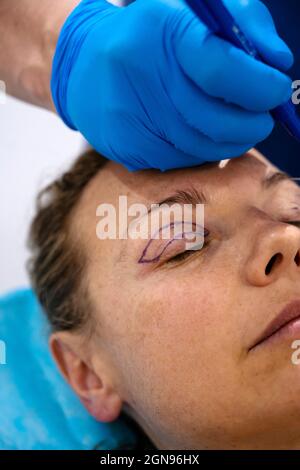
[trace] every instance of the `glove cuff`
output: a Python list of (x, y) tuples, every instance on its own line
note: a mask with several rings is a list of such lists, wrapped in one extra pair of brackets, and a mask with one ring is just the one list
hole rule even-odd
[(93, 26), (99, 22), (99, 14), (106, 10), (110, 10), (114, 7), (106, 1), (102, 0), (82, 0), (80, 4), (74, 9), (65, 22), (60, 33), (56, 48), (52, 65), (51, 88), (52, 98), (58, 114), (67, 126), (74, 130), (77, 130), (73, 123), (71, 118), (68, 113), (67, 106), (67, 91), (69, 79), (72, 69), (80, 52), (83, 42)]

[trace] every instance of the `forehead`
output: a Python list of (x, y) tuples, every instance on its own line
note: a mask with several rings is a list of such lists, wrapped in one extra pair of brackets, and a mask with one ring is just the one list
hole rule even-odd
[(261, 178), (274, 168), (261, 154), (253, 150), (241, 157), (224, 162), (209, 163), (199, 167), (169, 171), (164, 173), (154, 170), (147, 170), (131, 173), (120, 165), (110, 161), (104, 169), (99, 172), (84, 191), (80, 204), (82, 212), (93, 213), (96, 206), (101, 203), (116, 204), (120, 195), (127, 196), (129, 203), (152, 203), (170, 195), (175, 190), (192, 187), (218, 189), (231, 186), (243, 178), (255, 181)]

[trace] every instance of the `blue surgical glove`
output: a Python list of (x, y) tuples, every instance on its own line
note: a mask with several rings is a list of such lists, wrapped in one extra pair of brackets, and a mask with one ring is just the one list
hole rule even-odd
[(255, 44), (268, 65), (254, 59), (242, 51), (212, 34), (187, 6), (183, 0), (137, 0), (126, 7), (116, 7), (103, 0), (83, 0), (67, 20), (60, 35), (53, 64), (52, 94), (58, 112), (68, 126), (81, 132), (95, 149), (107, 157), (120, 162), (131, 170), (150, 168), (167, 169), (199, 165), (204, 162), (224, 159), (240, 155), (264, 139), (271, 133), (274, 123), (269, 111), (288, 100), (292, 94), (291, 81), (283, 72), (292, 65), (293, 55), (278, 35), (269, 12), (260, 0), (224, 0), (227, 6), (240, 25)]

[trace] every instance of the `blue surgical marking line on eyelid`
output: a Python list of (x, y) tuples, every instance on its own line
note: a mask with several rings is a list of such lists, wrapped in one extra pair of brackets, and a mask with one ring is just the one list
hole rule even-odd
[[(197, 227), (201, 228), (204, 233), (206, 229), (201, 225), (194, 222), (179, 221), (175, 221), (165, 225), (159, 229), (154, 233), (152, 238), (151, 238), (149, 242), (150, 244), (153, 239), (158, 239), (156, 238), (155, 238), (158, 233), (163, 231), (164, 229), (169, 227), (172, 228), (176, 225), (184, 225), (184, 227), (188, 224), (193, 226), (191, 227)], [(186, 232), (182, 232), (181, 235), (182, 235)]]
[[(167, 224), (160, 228), (153, 234), (153, 238), (150, 238), (150, 239), (143, 251), (141, 256), (138, 261), (138, 263), (143, 263), (154, 262), (155, 260), (159, 260), (162, 254), (162, 253), (156, 257), (151, 260), (144, 260), (145, 255), (147, 251), (153, 240), (158, 238), (155, 238), (157, 234), (163, 230), (168, 227), (173, 227), (176, 225), (181, 224), (182, 226), (183, 221), (176, 221), (178, 222), (173, 222), (169, 224)], [(202, 228), (205, 231), (201, 225), (194, 222), (189, 223), (193, 226), (197, 226)], [(175, 239), (171, 240), (174, 241), (174, 240)], [(166, 245), (169, 246), (169, 244)]]
[(138, 263), (143, 264), (147, 263), (151, 263), (159, 261), (163, 254), (170, 245), (172, 243), (180, 239), (184, 238), (184, 236), (191, 234), (193, 234), (198, 235), (196, 234), (202, 235), (202, 232), (183, 232), (183, 233), (179, 235), (184, 235), (182, 236), (176, 236), (166, 244), (160, 254), (155, 257), (156, 258), (148, 259), (148, 260), (143, 257), (146, 255), (147, 248), (144, 250), (142, 255), (138, 262)]
[[(148, 249), (153, 241), (153, 238), (150, 239), (143, 251), (141, 256), (138, 261), (138, 265), (139, 264), (153, 263), (159, 261), (161, 257), (165, 251), (170, 245), (170, 244), (179, 239), (183, 238), (187, 235), (193, 234), (198, 235), (196, 234), (203, 235), (203, 233), (205, 238), (209, 233), (208, 230), (199, 224), (197, 224), (193, 222), (189, 223), (194, 227), (201, 227), (202, 231), (202, 232), (191, 231), (189, 232), (182, 232), (181, 234), (177, 234), (173, 239), (168, 241), (168, 242), (160, 253), (160, 254), (155, 257), (151, 259), (146, 259), (145, 256), (147, 252)], [(173, 222), (170, 224), (168, 224), (161, 228), (155, 233), (157, 233), (162, 230), (169, 226), (171, 227), (175, 225), (176, 224), (182, 224), (183, 222), (181, 221), (179, 222)]]
[(155, 257), (151, 259), (145, 259), (144, 257), (146, 253), (142, 254), (141, 258), (138, 261), (139, 264), (153, 263), (159, 261), (161, 257), (165, 251), (176, 239), (175, 238), (171, 240), (170, 240), (163, 249), (160, 253), (160, 254)]

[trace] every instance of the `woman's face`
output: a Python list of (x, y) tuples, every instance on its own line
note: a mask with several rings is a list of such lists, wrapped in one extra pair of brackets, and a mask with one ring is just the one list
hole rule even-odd
[[(295, 183), (278, 175), (272, 177), (277, 170), (254, 151), (223, 165), (212, 164), (196, 169), (178, 170), (166, 173), (147, 171), (131, 174), (112, 162), (97, 175), (85, 192), (73, 222), (84, 243), (89, 259), (87, 276), (98, 325), (93, 341), (93, 360), (97, 370), (97, 361), (103, 350), (115, 375), (119, 393), (126, 409), (142, 426), (159, 448), (276, 448), (297, 446), (300, 439), (300, 369), (292, 363), (292, 342), (300, 337), (300, 327), (281, 329), (281, 334), (267, 334), (266, 329), (290, 302), (299, 301), (295, 308), (300, 315), (300, 190)], [(104, 202), (118, 206), (118, 195), (128, 195), (128, 203), (151, 204), (192, 188), (206, 196), (205, 213), (206, 240), (203, 249), (183, 254), (183, 240), (176, 241), (163, 250), (167, 240), (157, 240), (155, 251), (164, 252), (160, 258), (148, 263), (140, 263), (148, 240), (99, 240), (96, 236), (96, 207)]]

